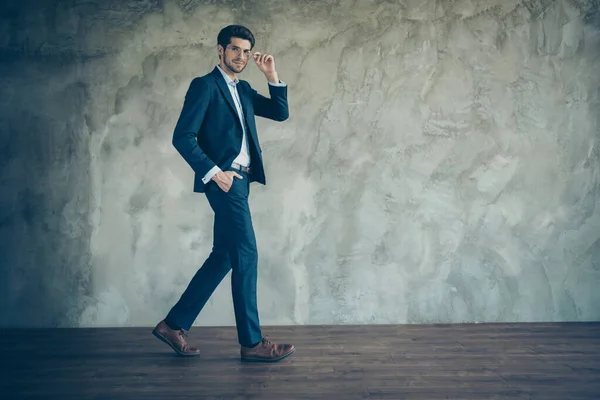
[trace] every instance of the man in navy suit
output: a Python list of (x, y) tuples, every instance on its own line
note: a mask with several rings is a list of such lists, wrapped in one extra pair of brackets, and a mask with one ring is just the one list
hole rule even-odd
[[(221, 30), (218, 36), (219, 65), (209, 74), (194, 79), (188, 89), (180, 116), (175, 128), (172, 141), (174, 146), (195, 172), (194, 191), (204, 193), (214, 213), (213, 247), (210, 255), (192, 279), (187, 288), (165, 318), (153, 330), (154, 335), (172, 347), (179, 355), (194, 356), (199, 354), (199, 350), (189, 345), (185, 338), (185, 331), (189, 330), (203, 307), (222, 279), (232, 270), (231, 282), (236, 324), (242, 361), (279, 361), (296, 351), (293, 345), (273, 343), (262, 336), (259, 322), (256, 295), (258, 254), (248, 201), (250, 182), (266, 183), (261, 150), (255, 124), (255, 115), (281, 122), (288, 118), (287, 85), (279, 80), (273, 56), (268, 54), (252, 53), (255, 42), (253, 34), (245, 26), (231, 25)], [(237, 75), (243, 71), (252, 58), (269, 82), (270, 98), (262, 96), (245, 81), (238, 80)]]

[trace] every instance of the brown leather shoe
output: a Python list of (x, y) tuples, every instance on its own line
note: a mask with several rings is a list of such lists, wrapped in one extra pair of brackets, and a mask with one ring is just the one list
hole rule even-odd
[(291, 344), (278, 344), (271, 342), (264, 337), (261, 342), (256, 346), (252, 348), (249, 347), (241, 346), (241, 357), (242, 361), (255, 362), (274, 362), (279, 361), (289, 356), (295, 352), (295, 347)]
[(171, 330), (164, 320), (155, 327), (152, 333), (159, 339), (170, 346), (176, 353), (182, 356), (196, 356), (200, 354), (199, 349), (190, 346), (185, 339), (186, 335), (183, 329), (179, 330)]

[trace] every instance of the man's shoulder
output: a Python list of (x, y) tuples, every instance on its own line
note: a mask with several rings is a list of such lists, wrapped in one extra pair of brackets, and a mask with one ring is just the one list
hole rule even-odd
[(209, 74), (205, 74), (207, 75), (195, 77), (189, 82), (188, 92), (198, 93), (199, 92), (212, 92), (212, 87), (216, 86), (216, 82), (214, 78)]
[(201, 76), (194, 77), (191, 82), (191, 84), (205, 85), (209, 85), (215, 83), (215, 81), (213, 73), (211, 72)]

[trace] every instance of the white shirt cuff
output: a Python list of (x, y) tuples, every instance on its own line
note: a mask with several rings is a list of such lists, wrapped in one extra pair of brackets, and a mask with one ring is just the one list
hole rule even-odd
[(202, 179), (203, 183), (205, 184), (209, 182), (212, 178), (215, 175), (222, 170), (217, 166), (216, 166), (207, 172), (207, 173)]
[(269, 85), (281, 87), (287, 86), (287, 84), (286, 84), (280, 80), (278, 83), (274, 83), (269, 81)]

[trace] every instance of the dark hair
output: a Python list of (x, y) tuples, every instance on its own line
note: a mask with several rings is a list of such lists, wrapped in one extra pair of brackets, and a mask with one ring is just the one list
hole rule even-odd
[(252, 33), (249, 29), (243, 26), (239, 25), (229, 25), (221, 30), (218, 35), (217, 39), (217, 43), (225, 49), (230, 43), (232, 37), (234, 37), (250, 41), (251, 45), (251, 49), (254, 47), (255, 41), (254, 35)]

